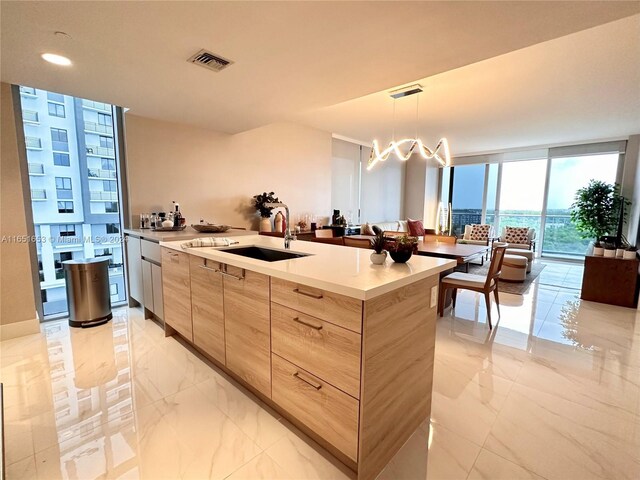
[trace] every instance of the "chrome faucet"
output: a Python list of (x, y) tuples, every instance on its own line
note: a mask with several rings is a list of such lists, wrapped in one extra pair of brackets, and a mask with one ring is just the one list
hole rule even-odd
[(291, 240), (297, 240), (296, 236), (291, 234), (290, 223), (290, 218), (289, 209), (287, 205), (281, 202), (271, 202), (269, 203), (264, 203), (265, 207), (272, 208), (276, 208), (281, 207), (285, 209), (286, 219), (286, 229), (284, 237), (284, 245), (285, 249), (290, 249), (290, 244)]

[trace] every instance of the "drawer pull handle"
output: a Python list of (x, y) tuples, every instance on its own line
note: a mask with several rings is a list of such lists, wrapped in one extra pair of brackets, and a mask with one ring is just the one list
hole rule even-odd
[(242, 270), (242, 274), (241, 276), (237, 276), (220, 270), (219, 273), (226, 276), (240, 281), (245, 279), (244, 273), (244, 269)]
[(320, 330), (323, 328), (322, 325), (316, 325), (312, 324), (300, 319), (299, 317), (295, 317), (294, 319), (293, 317), (293, 321), (301, 324), (319, 331)]
[(293, 375), (295, 377), (307, 384), (311, 386), (316, 390), (320, 390), (322, 386), (321, 384), (310, 379), (304, 377), (303, 375), (296, 371)]
[(222, 273), (219, 269), (206, 266), (207, 265), (197, 265), (201, 268), (206, 270), (211, 271), (215, 273)]
[(324, 295), (320, 294), (315, 294), (308, 292), (306, 292), (298, 288), (294, 289), (293, 291), (296, 293), (309, 297), (316, 299), (322, 299)]

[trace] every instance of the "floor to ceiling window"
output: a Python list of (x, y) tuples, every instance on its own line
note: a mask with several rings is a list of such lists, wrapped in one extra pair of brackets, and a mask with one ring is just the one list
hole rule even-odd
[(62, 315), (68, 312), (63, 266), (65, 260), (103, 256), (109, 257), (109, 273), (112, 304), (125, 301), (120, 219), (117, 151), (114, 147), (114, 107), (110, 105), (22, 86), (20, 92), (35, 232), (38, 239), (37, 248), (42, 305), (45, 317)]
[[(586, 253), (590, 240), (582, 239), (570, 219), (570, 211), (577, 190), (587, 185), (592, 178), (614, 184), (618, 181), (623, 148), (611, 144), (612, 153), (592, 153), (602, 147), (582, 146), (551, 148), (546, 157), (533, 160), (503, 161), (496, 159), (495, 163), (466, 164), (442, 169), (440, 199), (442, 205), (452, 202), (453, 218), (453, 233), (459, 236), (463, 234), (465, 225), (480, 223), (492, 224), (498, 237), (506, 226), (533, 228), (536, 232), (536, 251), (541, 255), (569, 258), (580, 258)], [(581, 152), (567, 154), (565, 148)]]
[(570, 219), (570, 212), (577, 190), (586, 186), (591, 179), (599, 180), (609, 183), (615, 183), (619, 158), (619, 154), (603, 154), (586, 156), (551, 158), (547, 204), (542, 249), (542, 254), (561, 256), (569, 256), (584, 255), (588, 247), (590, 240), (581, 238)]

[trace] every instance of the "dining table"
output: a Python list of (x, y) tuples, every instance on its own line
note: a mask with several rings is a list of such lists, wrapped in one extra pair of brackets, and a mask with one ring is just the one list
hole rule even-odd
[(435, 241), (431, 242), (419, 242), (417, 248), (417, 254), (427, 256), (452, 259), (457, 261), (458, 266), (464, 266), (465, 272), (468, 272), (469, 261), (478, 260), (484, 260), (490, 248), (489, 245), (453, 244)]

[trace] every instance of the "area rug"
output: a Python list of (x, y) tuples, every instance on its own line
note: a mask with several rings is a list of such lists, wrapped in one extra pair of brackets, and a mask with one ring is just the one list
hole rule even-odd
[[(527, 274), (526, 278), (523, 283), (517, 282), (509, 282), (499, 281), (498, 286), (498, 291), (500, 292), (523, 295), (527, 292), (531, 284), (538, 276), (542, 271), (546, 265), (538, 261), (534, 261), (531, 272)], [(490, 262), (486, 262), (483, 266), (475, 264), (469, 264), (469, 273), (486, 276), (487, 274)]]

